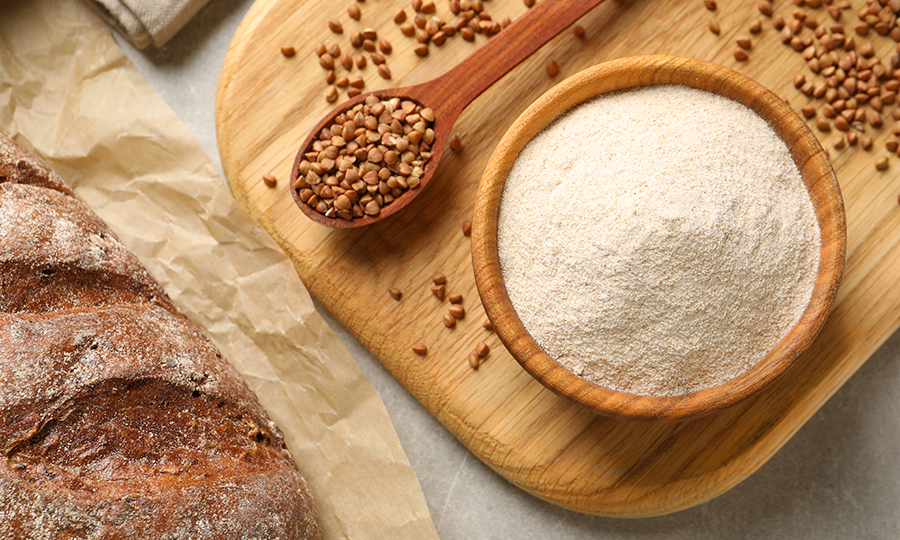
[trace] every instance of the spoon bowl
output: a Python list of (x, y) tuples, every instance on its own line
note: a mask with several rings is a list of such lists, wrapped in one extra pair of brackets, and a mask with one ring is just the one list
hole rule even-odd
[[(316, 124), (300, 147), (291, 170), (290, 187), (295, 203), (305, 215), (318, 224), (333, 228), (353, 228), (367, 226), (387, 218), (409, 205), (428, 185), (438, 166), (456, 120), (467, 105), (503, 76), (603, 0), (544, 0), (496, 35), (461, 63), (440, 77), (419, 85), (379, 90), (362, 94), (339, 105)], [(430, 147), (431, 156), (426, 162), (417, 187), (408, 189), (384, 206), (374, 215), (364, 215), (348, 219), (327, 216), (301, 199), (300, 166), (323, 130), (332, 125), (339, 116), (366, 100), (372, 95), (382, 100), (401, 98), (432, 109), (435, 115), (433, 125), (434, 139)]]
[(383, 101), (395, 98), (412, 101), (420, 105), (425, 105), (416, 97), (428, 90), (428, 83), (421, 85), (379, 90), (362, 94), (343, 103), (334, 109), (313, 128), (297, 154), (292, 167), (290, 180), (291, 192), (295, 202), (303, 213), (316, 223), (333, 228), (352, 228), (363, 227), (382, 220), (398, 212), (414, 200), (416, 196), (424, 190), (437, 169), (453, 123), (458, 114), (451, 119), (445, 117), (449, 111), (444, 107), (434, 108), (435, 116), (433, 127), (435, 138), (431, 150), (431, 156), (425, 164), (424, 171), (417, 187), (406, 190), (390, 204), (383, 206), (377, 215), (363, 215), (349, 220), (338, 217), (327, 217), (301, 199), (300, 189), (296, 188), (300, 174), (300, 165), (320, 134), (325, 128), (333, 125), (338, 116), (365, 102), (371, 95)]

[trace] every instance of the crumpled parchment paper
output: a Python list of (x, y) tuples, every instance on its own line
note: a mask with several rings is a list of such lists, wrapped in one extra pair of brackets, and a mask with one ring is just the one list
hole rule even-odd
[(0, 0), (0, 128), (43, 158), (74, 186), (77, 195), (100, 215), (161, 282), (174, 301), (193, 321), (205, 329), (246, 380), (286, 435), (287, 443), (314, 493), (326, 539), (437, 539), (421, 489), (402, 449), (378, 394), (316, 311), (309, 296), (288, 259), (233, 199), (207, 156), (178, 119), (124, 55), (99, 17), (79, 0)]

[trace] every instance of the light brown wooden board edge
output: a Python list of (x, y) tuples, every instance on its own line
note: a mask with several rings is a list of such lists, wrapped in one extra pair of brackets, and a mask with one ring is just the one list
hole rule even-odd
[[(458, 223), (468, 209), (449, 191), (452, 182), (462, 183), (471, 197), (492, 145), (522, 109), (552, 84), (542, 73), (547, 59), (560, 59), (564, 76), (603, 60), (644, 53), (684, 54), (734, 67), (789, 97), (796, 108), (806, 102), (791, 86), (786, 66), (802, 67), (802, 58), (780, 45), (769, 24), (747, 63), (739, 64), (730, 57), (735, 34), (746, 32), (746, 21), (757, 15), (751, 3), (726, 11), (722, 1), (716, 15), (724, 31), (719, 38), (704, 30), (711, 15), (693, 1), (651, 2), (609, 2), (581, 20), (590, 39), (579, 44), (566, 35), (556, 39), (473, 104), (457, 124), (466, 135), (466, 159), (449, 157), (432, 189), (418, 208), (410, 208), (377, 229), (341, 237), (313, 229), (276, 195), (261, 188), (258, 177), (273, 169), (285, 177), (295, 150), (287, 141), (299, 139), (315, 118), (304, 118), (300, 111), (321, 97), (289, 97), (287, 107), (276, 99), (286, 92), (281, 63), (264, 76), (244, 77), (254, 63), (277, 61), (264, 57), (305, 29), (320, 28), (328, 14), (303, 9), (316, 2), (288, 6), (281, 0), (260, 0), (252, 7), (234, 39), (224, 65), (217, 104), (217, 126), (224, 169), (233, 192), (288, 253), (311, 292), (468, 448), (507, 480), (552, 503), (583, 512), (615, 516), (649, 516), (680, 510), (721, 494), (759, 468), (841, 385), (900, 324), (900, 295), (898, 288), (900, 217), (896, 209), (897, 179), (874, 174), (871, 156), (854, 150), (833, 156), (847, 208), (848, 254), (845, 276), (836, 307), (820, 338), (783, 379), (759, 396), (719, 415), (680, 424), (636, 424), (596, 417), (550, 395), (497, 348), (479, 372), (465, 371), (463, 354), (452, 365), (443, 357), (461, 353), (463, 346), (433, 353), (426, 364), (395, 338), (404, 323), (420, 334), (434, 326), (423, 317), (435, 318), (426, 287), (434, 266), (412, 269), (404, 278), (405, 302), (426, 306), (409, 312), (404, 305), (388, 305), (382, 284), (402, 277), (389, 263), (404, 262), (404, 256), (434, 257), (436, 246), (417, 246), (423, 253), (404, 253), (395, 234), (408, 225), (459, 243)], [(465, 297), (474, 298), (470, 262), (460, 248), (440, 262), (457, 264), (447, 276), (466, 285)], [(365, 262), (371, 266), (361, 270), (352, 295), (329, 282), (328, 270)], [(322, 260), (321, 255), (336, 244), (374, 240), (381, 245)], [(498, 394), (511, 395), (516, 399), (485, 412), (470, 401)], [(506, 104), (522, 104), (517, 110), (492, 121), (479, 117), (485, 110)], [(434, 74), (420, 67), (401, 83), (418, 83)], [(467, 327), (456, 339), (465, 342), (482, 335)], [(374, 325), (357, 308), (374, 305)], [(517, 418), (536, 413), (535, 423), (517, 424)], [(543, 446), (556, 436), (567, 443), (561, 447)], [(261, 133), (247, 134), (253, 122), (262, 123)], [(434, 381), (451, 379), (451, 388), (435, 387)], [(427, 204), (441, 203), (441, 195), (448, 199), (439, 212)], [(466, 399), (453, 400), (448, 392), (465, 392)], [(297, 237), (315, 248), (296, 248)], [(372, 26), (387, 27), (393, 23), (372, 21)], [(481, 315), (467, 304), (473, 319)]]

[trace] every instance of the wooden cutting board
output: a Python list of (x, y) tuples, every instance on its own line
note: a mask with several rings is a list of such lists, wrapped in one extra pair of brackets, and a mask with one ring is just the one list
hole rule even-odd
[[(387, 61), (394, 79), (380, 80), (371, 63), (363, 72), (368, 89), (415, 84), (434, 78), (472, 52), (485, 39), (482, 35), (472, 44), (455, 37), (423, 59), (413, 54), (414, 40), (402, 36), (392, 17), (408, 0), (361, 1), (362, 20), (353, 22), (345, 11), (351, 0), (257, 0), (236, 33), (222, 70), (217, 105), (219, 146), (226, 175), (234, 194), (287, 252), (308, 288), (442, 423), (480, 459), (517, 486), (547, 501), (582, 512), (612, 516), (649, 516), (683, 509), (710, 499), (738, 483), (765, 463), (898, 327), (900, 316), (900, 209), (898, 203), (900, 159), (893, 157), (888, 171), (877, 172), (873, 165), (889, 130), (881, 131), (871, 152), (855, 147), (831, 152), (846, 204), (848, 227), (847, 266), (835, 310), (815, 345), (787, 375), (764, 393), (721, 414), (689, 422), (666, 424), (638, 424), (595, 416), (545, 390), (517, 365), (493, 334), (481, 327), (484, 317), (472, 275), (469, 240), (460, 227), (470, 216), (479, 178), (496, 142), (527, 105), (562, 78), (601, 61), (639, 54), (666, 54), (698, 57), (738, 69), (785, 96), (797, 110), (809, 101), (791, 85), (796, 72), (809, 73), (801, 56), (782, 44), (768, 18), (745, 63), (733, 59), (734, 37), (748, 32), (749, 20), (760, 17), (754, 2), (720, 1), (717, 12), (707, 11), (700, 0), (609, 0), (579, 21), (587, 32), (582, 40), (566, 31), (495, 85), (466, 110), (455, 127), (465, 146), (461, 152), (448, 151), (430, 188), (413, 204), (387, 221), (363, 230), (332, 230), (310, 223), (292, 201), (286, 186), (292, 160), (308, 129), (332, 107), (323, 98), (325, 76), (312, 47), (327, 39), (349, 50), (349, 32), (369, 25), (394, 45)], [(449, 305), (430, 294), (431, 277), (438, 273), (446, 274), (448, 290), (462, 292), (467, 315), (452, 331), (441, 323)], [(521, 0), (492, 0), (484, 3), (496, 18), (521, 16), (526, 9)], [(475, 372), (465, 359), (480, 340), (491, 346), (490, 358)], [(875, 35), (879, 55), (887, 59), (894, 44)], [(331, 34), (326, 25), (332, 17), (344, 23), (344, 35)], [(426, 357), (416, 356), (409, 347), (420, 340), (429, 346)], [(559, 63), (561, 74), (551, 79), (544, 68), (551, 59)], [(277, 189), (267, 188), (260, 179), (267, 172), (279, 178)], [(776, 9), (789, 20), (794, 4), (778, 0)], [(279, 48), (290, 43), (299, 51), (292, 59), (283, 57)], [(720, 21), (721, 36), (713, 35), (706, 26), (712, 17)], [(387, 294), (392, 285), (404, 291), (399, 303)], [(437, 1), (439, 16), (448, 15), (447, 2)], [(854, 12), (847, 12), (844, 22), (855, 22)], [(834, 134), (821, 137), (827, 148)]]

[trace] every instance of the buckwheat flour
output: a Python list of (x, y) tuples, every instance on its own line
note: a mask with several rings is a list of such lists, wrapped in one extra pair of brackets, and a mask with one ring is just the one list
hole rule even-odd
[(498, 225), (499, 259), (510, 298), (527, 330), (544, 350), (576, 374), (606, 387), (646, 395), (678, 395), (717, 385), (739, 375), (761, 360), (798, 320), (809, 301), (819, 261), (820, 234), (813, 207), (787, 147), (767, 123), (747, 107), (716, 94), (679, 85), (658, 85), (601, 96), (571, 109), (531, 140), (516, 160), (504, 187)]

